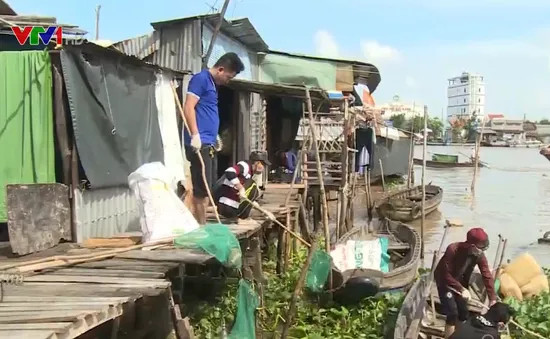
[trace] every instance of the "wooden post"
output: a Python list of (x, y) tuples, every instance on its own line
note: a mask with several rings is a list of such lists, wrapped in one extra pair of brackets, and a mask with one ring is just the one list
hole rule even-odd
[(328, 216), (328, 209), (326, 196), (322, 168), (320, 159), (316, 133), (315, 123), (313, 113), (312, 101), (309, 89), (307, 86), (305, 90), (306, 94), (306, 100), (309, 118), (309, 126), (311, 138), (313, 145), (313, 149), (316, 155), (316, 160), (317, 174), (319, 182), (321, 203), (323, 207), (322, 216), (324, 229), (325, 241), (326, 252), (330, 254), (330, 234)]
[(340, 234), (341, 235), (346, 223), (347, 209), (348, 211), (347, 191), (349, 190), (348, 167), (349, 158), (348, 149), (348, 132), (350, 127), (349, 120), (349, 103), (347, 98), (344, 103), (344, 118), (342, 150), (341, 159), (342, 173), (341, 175), (342, 181), (339, 193), (339, 204), (340, 202), (339, 211), (337, 225), (337, 239), (339, 239)]
[(479, 158), (480, 144), (483, 137), (485, 125), (485, 118), (483, 115), (482, 119), (482, 123), (481, 134), (477, 136), (477, 130), (476, 133), (475, 156), (474, 163), (474, 170), (473, 177), (471, 185), (471, 189), (472, 195), (473, 197), (475, 194), (475, 184), (477, 176), (479, 162)]
[(384, 173), (382, 159), (379, 159), (380, 170), (382, 183), (384, 195), (385, 194), (387, 193), (385, 183)]
[(426, 105), (424, 107), (424, 118), (423, 141), (423, 160), (421, 181), (422, 189), (421, 214), (421, 259), (424, 259), (425, 245), (424, 237), (425, 223), (425, 201), (426, 197), (425, 184), (426, 160), (427, 152), (427, 129), (428, 113), (428, 109)]
[(282, 330), (281, 338), (286, 339), (288, 336), (288, 332), (292, 325), (294, 314), (296, 311), (296, 304), (303, 287), (309, 267), (311, 263), (313, 254), (317, 249), (318, 245), (317, 236), (314, 236), (306, 261), (302, 269), (290, 302), (288, 312), (286, 316), (286, 320), (284, 326)]
[(99, 40), (99, 29), (100, 13), (101, 5), (99, 5), (96, 7), (95, 14), (96, 12), (95, 29), (95, 40)]
[(215, 42), (221, 28), (222, 24), (223, 23), (225, 14), (229, 4), (230, 0), (225, 0), (219, 16), (219, 20), (215, 28), (207, 51), (203, 59), (203, 65), (202, 63), (203, 68), (207, 68), (208, 66), (208, 61), (210, 56), (211, 56)]
[[(413, 182), (412, 178), (414, 161), (413, 162), (414, 156), (414, 118), (416, 115), (413, 115), (413, 121), (412, 119), (410, 133), (411, 131), (410, 143), (411, 141), (409, 152), (409, 163), (407, 175), (407, 188), (411, 189), (410, 188)], [(414, 114), (415, 110), (415, 104), (413, 101), (413, 114)]]

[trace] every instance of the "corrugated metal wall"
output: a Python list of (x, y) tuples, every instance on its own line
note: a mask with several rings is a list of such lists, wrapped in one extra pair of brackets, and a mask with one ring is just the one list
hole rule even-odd
[(111, 188), (95, 189), (81, 191), (78, 189), (74, 190), (75, 196), (76, 230), (77, 234), (76, 239), (78, 244), (92, 237), (109, 237), (119, 233), (140, 231), (139, 214), (137, 208), (136, 200), (129, 188), (121, 187), (115, 187)]
[[(249, 54), (248, 49), (244, 46), (223, 34), (219, 34), (216, 39), (212, 53), (208, 61), (208, 67), (210, 67), (223, 55), (229, 52), (233, 52), (237, 54), (243, 62), (245, 69), (236, 77), (237, 79), (254, 80), (253, 73), (253, 64)], [(204, 51), (207, 51), (213, 35), (213, 30), (207, 24), (203, 24), (202, 37), (202, 42)]]
[(125, 54), (137, 57), (141, 59), (144, 59), (149, 56), (156, 52), (160, 48), (160, 43), (159, 39), (160, 33), (157, 31), (153, 31), (153, 32), (140, 36), (115, 43), (113, 46)]
[(201, 70), (202, 43), (201, 38), (202, 34), (201, 29), (201, 22), (198, 20), (191, 20), (178, 24), (162, 27), (159, 32), (160, 45), (150, 61), (155, 64), (178, 71), (191, 71), (195, 73)]

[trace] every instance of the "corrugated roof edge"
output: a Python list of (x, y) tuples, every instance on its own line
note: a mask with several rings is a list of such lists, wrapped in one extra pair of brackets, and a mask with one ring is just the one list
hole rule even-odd
[[(245, 90), (257, 93), (271, 93), (269, 94), (299, 98), (305, 98), (306, 94), (305, 91), (306, 87), (302, 85), (273, 83), (268, 83), (239, 79), (233, 79), (228, 83), (228, 87), (239, 90)], [(324, 89), (313, 87), (309, 88), (312, 99), (319, 100), (329, 100), (328, 94)]]
[(0, 15), (17, 15), (17, 14), (6, 1), (0, 0)]
[[(264, 52), (269, 50), (269, 48), (255, 27), (249, 19), (245, 17), (246, 18), (230, 19), (224, 19), (224, 23), (222, 24), (221, 31), (225, 34), (237, 40), (246, 45), (239, 37), (232, 33), (229, 29), (236, 25), (248, 24), (253, 31), (257, 41), (257, 45), (256, 50)], [(211, 25), (215, 27), (217, 23), (217, 19), (219, 18), (219, 14), (203, 14), (199, 15), (173, 19), (163, 21), (151, 22), (151, 26), (155, 29), (159, 29), (163, 27), (171, 25), (180, 23), (191, 20), (206, 20)]]
[(178, 71), (157, 65), (152, 63), (146, 62), (142, 60), (137, 57), (128, 55), (118, 50), (116, 47), (112, 46), (106, 48), (91, 42), (86, 41), (81, 45), (75, 45), (64, 47), (65, 48), (72, 48), (81, 49), (86, 52), (91, 53), (101, 53), (113, 57), (118, 57), (126, 60), (137, 65), (153, 68), (181, 75), (192, 74), (192, 71)]
[(296, 57), (303, 58), (314, 59), (319, 60), (336, 62), (340, 62), (359, 65), (368, 66), (375, 68), (377, 72), (378, 68), (374, 65), (369, 63), (356, 60), (347, 59), (339, 58), (332, 58), (310, 55), (297, 53), (293, 53), (273, 50), (269, 50), (267, 53), (283, 55)]

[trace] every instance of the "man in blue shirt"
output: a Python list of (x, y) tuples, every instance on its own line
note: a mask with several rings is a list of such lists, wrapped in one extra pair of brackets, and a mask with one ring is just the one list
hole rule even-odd
[[(225, 53), (212, 67), (194, 75), (189, 82), (184, 110), (185, 119), (190, 130), (190, 134), (185, 129), (184, 140), (186, 156), (190, 164), (191, 179), (193, 188), (193, 204), (194, 216), (201, 225), (206, 224), (206, 207), (208, 203), (208, 191), (212, 184), (215, 151), (214, 147), (216, 143), (219, 126), (218, 101), (217, 85), (225, 85), (238, 74), (244, 70), (244, 65), (236, 53)], [(199, 160), (198, 153), (202, 156), (204, 163), (204, 170), (206, 174), (208, 189), (204, 184), (202, 173), (203, 168)]]

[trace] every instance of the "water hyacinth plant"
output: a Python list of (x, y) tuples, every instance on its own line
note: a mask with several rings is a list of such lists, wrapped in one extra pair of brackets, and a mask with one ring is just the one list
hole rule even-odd
[[(297, 339), (369, 339), (392, 338), (396, 318), (404, 298), (404, 294), (387, 294), (381, 297), (366, 299), (358, 307), (348, 308), (314, 300), (304, 292), (297, 304), (297, 312), (288, 338)], [(275, 263), (271, 261), (264, 263), (264, 272), (268, 281), (264, 289), (264, 304), (257, 312), (258, 321), (262, 337), (267, 339), (279, 338), (288, 310), (288, 306), (306, 256), (306, 250), (302, 249), (290, 262), (287, 273), (280, 277), (275, 274)], [(215, 305), (203, 305), (190, 314), (196, 337), (201, 338), (220, 338), (224, 330), (228, 333), (236, 313), (236, 285), (229, 285)], [(504, 300), (516, 310), (514, 320), (520, 325), (546, 338), (550, 338), (550, 292), (520, 301), (510, 298)], [(530, 339), (541, 338), (533, 336), (510, 324), (511, 339)], [(550, 269), (544, 271), (550, 278)], [(430, 270), (422, 269), (422, 273)]]

